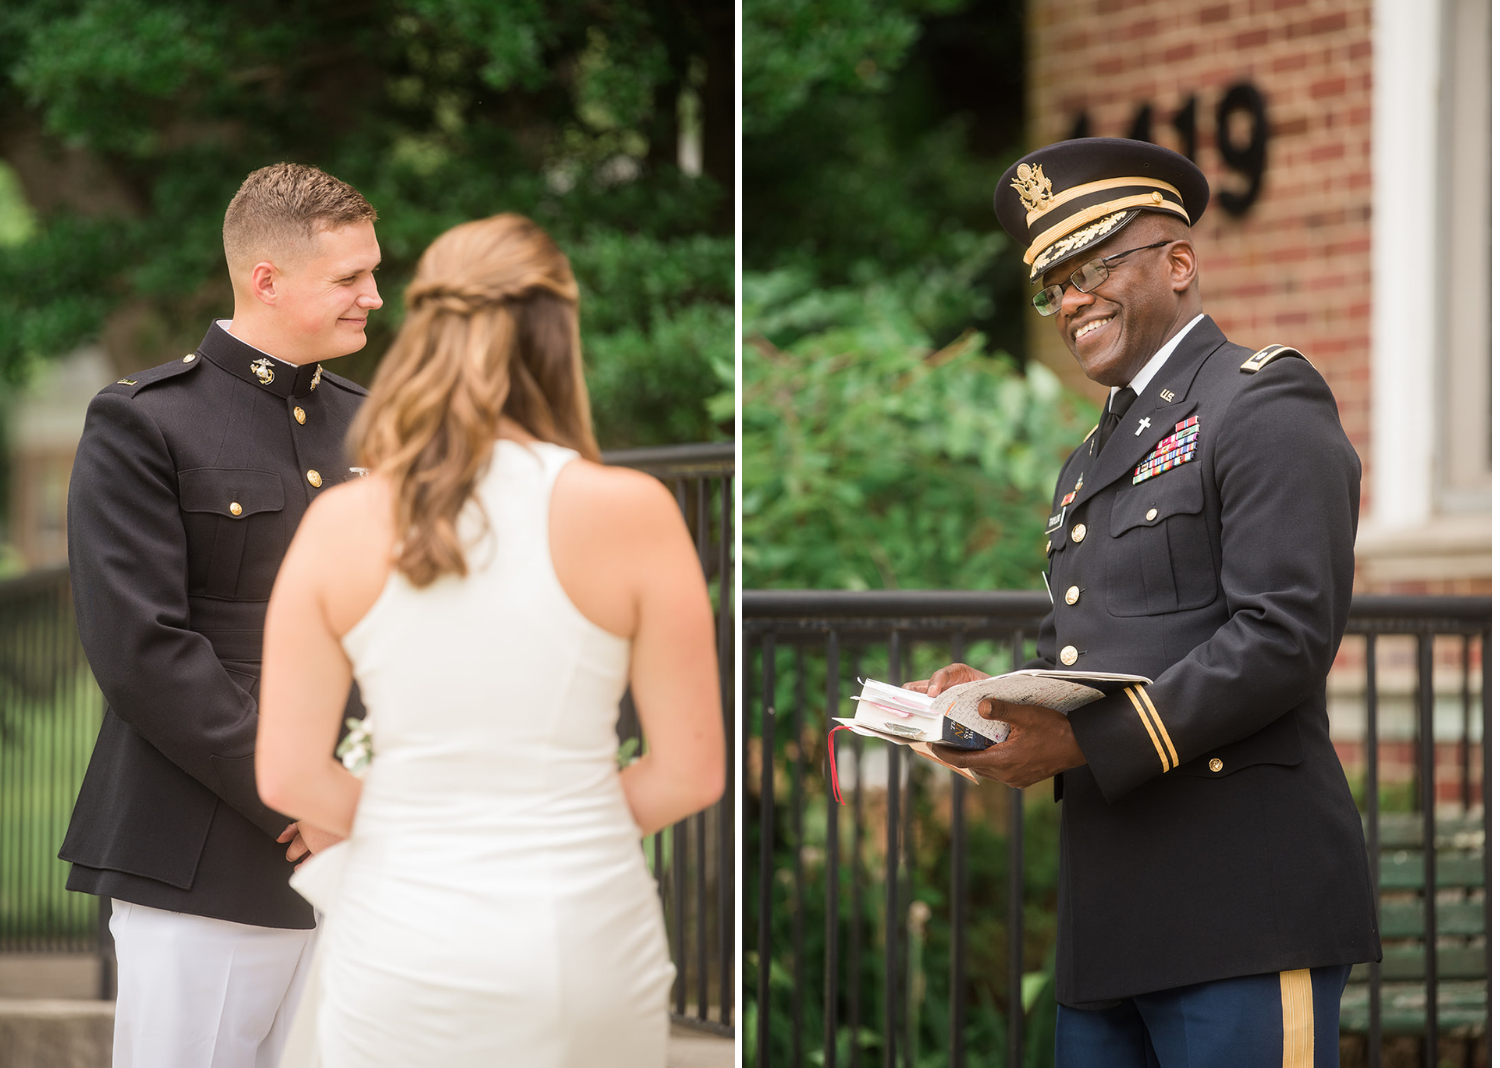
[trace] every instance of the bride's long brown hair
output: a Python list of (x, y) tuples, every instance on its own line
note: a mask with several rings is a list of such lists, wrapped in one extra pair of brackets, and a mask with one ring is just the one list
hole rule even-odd
[(491, 457), (502, 414), (512, 419), (537, 438), (571, 448), (591, 459), (598, 459), (583, 371), (578, 324), (578, 288), (567, 259), (542, 229), (521, 215), (507, 213), (458, 225), (440, 236), (423, 254), (405, 297), (408, 315), (376, 374), (369, 395), (350, 431), (351, 450), (371, 473), (389, 476), (395, 487), (395, 518), (399, 547), (395, 566), (416, 586), (423, 588), (445, 573), (468, 574), (457, 520)]

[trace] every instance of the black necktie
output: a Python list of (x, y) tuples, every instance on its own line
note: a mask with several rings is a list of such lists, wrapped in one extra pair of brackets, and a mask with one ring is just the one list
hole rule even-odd
[(1101, 452), (1113, 432), (1137, 396), (1133, 389), (1127, 387), (1117, 391), (1112, 400), (1107, 404), (1099, 422), (1097, 435), (1098, 443), (1096, 455)]

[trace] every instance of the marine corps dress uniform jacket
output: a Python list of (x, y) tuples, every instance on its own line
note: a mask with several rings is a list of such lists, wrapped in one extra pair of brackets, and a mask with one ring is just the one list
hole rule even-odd
[(1380, 959), (1375, 907), (1360, 819), (1329, 735), (1324, 683), (1348, 620), (1361, 470), (1326, 383), (1299, 353), (1274, 347), (1259, 354), (1231, 343), (1207, 316), (1190, 330), (1099, 450), (1092, 434), (1064, 464), (1048, 522), (1049, 586), (1055, 602), (1039, 633), (1039, 665), (1138, 674), (1154, 679), (1076, 710), (1069, 718), (1086, 763), (1054, 781), (1062, 805), (1056, 989), (1059, 1002), (1078, 1007), (1210, 980)]
[[(289, 887), (285, 845), (275, 842), (290, 820), (260, 802), (253, 774), (263, 625), (273, 582), (298, 523), (317, 493), (352, 476), (343, 441), (365, 390), (316, 366), (288, 365), (240, 341), (215, 323), (194, 354), (127, 377), (101, 391), (90, 404), (71, 477), (68, 513), (70, 573), (81, 641), (108, 707), (60, 855), (73, 864), (67, 888), (162, 909), (268, 927), (309, 929), (315, 925), (311, 906)], [(362, 716), (357, 694), (351, 691), (349, 715)]]

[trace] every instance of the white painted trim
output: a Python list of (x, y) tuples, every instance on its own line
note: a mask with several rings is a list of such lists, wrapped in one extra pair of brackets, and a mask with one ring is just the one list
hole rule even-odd
[(1435, 470), (1436, 339), (1438, 326), (1437, 173), (1439, 148), (1441, 3), (1375, 0), (1373, 44), (1371, 415), (1371, 517), (1377, 527), (1389, 530), (1422, 526), (1433, 513)]

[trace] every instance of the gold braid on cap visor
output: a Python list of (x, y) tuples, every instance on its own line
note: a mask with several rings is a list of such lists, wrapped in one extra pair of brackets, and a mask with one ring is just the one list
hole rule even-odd
[[(1052, 213), (1061, 204), (1079, 197), (1113, 188), (1139, 188), (1143, 185), (1154, 188), (1085, 207), (1045, 230), (1034, 239), (1022, 259), (1031, 266), (1043, 251), (1088, 224), (1131, 209), (1143, 208), (1171, 211), (1191, 223), (1187, 210), (1180, 204), (1180, 192), (1167, 183), (1145, 178), (1120, 178), (1085, 184), (1065, 191), (1052, 199), (1046, 211), (1028, 213), (1028, 226), (1043, 215)], [(1163, 190), (1171, 194), (1173, 200), (1163, 195)], [(1076, 248), (1081, 241), (1070, 247)], [(1057, 257), (1048, 257), (1049, 262)]]

